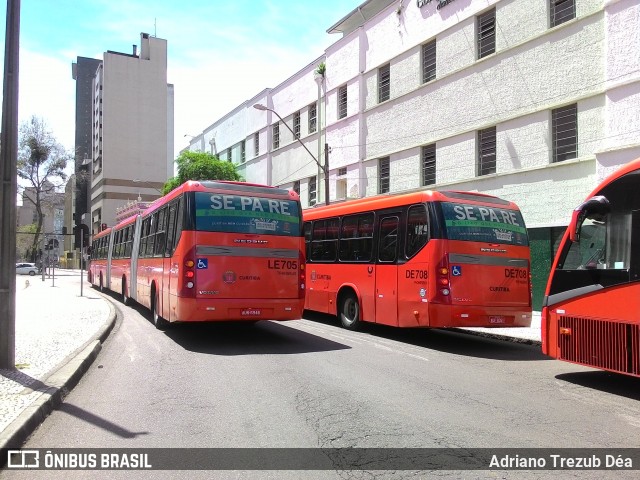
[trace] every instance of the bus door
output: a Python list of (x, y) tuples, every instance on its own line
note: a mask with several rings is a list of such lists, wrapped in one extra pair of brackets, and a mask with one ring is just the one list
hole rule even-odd
[(371, 264), (369, 268), (375, 268), (375, 319), (376, 323), (394, 326), (398, 326), (398, 267), (397, 263), (399, 238), (398, 232), (400, 220), (399, 214), (380, 217), (377, 234), (378, 242), (378, 249), (375, 267)]

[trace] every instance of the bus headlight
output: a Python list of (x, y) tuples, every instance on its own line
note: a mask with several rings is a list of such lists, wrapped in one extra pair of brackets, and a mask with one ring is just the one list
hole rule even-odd
[(187, 288), (192, 288), (194, 287), (194, 283), (192, 282), (187, 282), (186, 284)]
[(441, 289), (440, 293), (443, 295), (448, 296), (450, 294), (450, 290), (448, 288), (445, 288)]

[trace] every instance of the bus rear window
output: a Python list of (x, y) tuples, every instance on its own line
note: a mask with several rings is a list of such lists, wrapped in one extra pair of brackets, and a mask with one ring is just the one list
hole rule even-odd
[(528, 239), (526, 227), (520, 211), (500, 208), (495, 206), (481, 206), (469, 204), (446, 202), (442, 202), (441, 207), (445, 223), (446, 234), (448, 239), (524, 246), (528, 245)]
[(292, 200), (255, 197), (236, 195), (214, 194), (202, 192), (195, 192), (195, 227), (197, 231), (203, 231), (278, 235), (299, 236), (301, 231), (301, 213), (299, 203)]

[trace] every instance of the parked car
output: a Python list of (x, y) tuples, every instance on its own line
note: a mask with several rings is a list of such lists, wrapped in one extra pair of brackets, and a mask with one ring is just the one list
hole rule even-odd
[(31, 276), (33, 276), (39, 273), (39, 268), (33, 263), (17, 263), (16, 266), (16, 273), (19, 274), (27, 274)]

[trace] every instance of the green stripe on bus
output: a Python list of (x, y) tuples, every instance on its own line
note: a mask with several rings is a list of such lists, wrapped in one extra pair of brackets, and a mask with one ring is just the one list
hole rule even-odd
[(446, 220), (447, 227), (456, 227), (491, 228), (511, 231), (524, 234), (527, 232), (526, 228), (510, 224), (503, 223), (497, 222), (481, 221), (471, 220)]
[(278, 213), (235, 210), (198, 209), (196, 212), (196, 217), (249, 217), (259, 219), (265, 219), (278, 220), (298, 224), (299, 222), (299, 217), (280, 214)]

